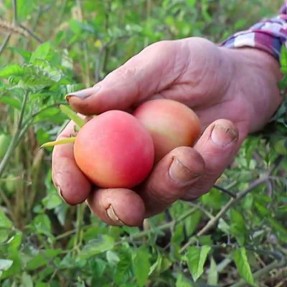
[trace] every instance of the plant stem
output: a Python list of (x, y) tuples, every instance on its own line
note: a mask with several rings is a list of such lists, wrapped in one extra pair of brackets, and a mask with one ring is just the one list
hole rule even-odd
[(18, 18), (17, 9), (17, 0), (12, 0), (13, 14), (13, 24), (16, 25), (17, 23)]
[(233, 198), (236, 198), (236, 195), (230, 191), (225, 188), (222, 187), (218, 185), (214, 184), (213, 186), (214, 188), (219, 190)]
[(6, 47), (9, 41), (12, 34), (11, 32), (7, 34), (3, 42), (3, 43), (0, 48), (0, 56)]
[(28, 92), (26, 91), (24, 95), (24, 96), (21, 108), (19, 120), (17, 125), (17, 129), (15, 133), (3, 158), (1, 162), (0, 163), (0, 178), (1, 178), (9, 160), (19, 140), (23, 135), (24, 134), (23, 131), (22, 127), (24, 115), (26, 107), (28, 96)]
[(78, 249), (82, 242), (83, 234), (82, 226), (85, 207), (86, 206), (82, 204), (77, 206), (76, 219), (76, 225), (75, 227), (76, 231), (74, 245), (74, 249), (73, 247), (75, 254), (74, 252), (75, 256), (76, 256)]
[[(139, 232), (130, 236), (129, 235), (129, 240), (133, 240), (149, 235), (166, 229), (170, 228), (179, 223), (188, 217), (192, 214), (197, 210), (198, 210), (198, 206), (193, 206), (195, 207), (191, 209), (187, 211), (187, 212), (177, 219), (167, 223), (161, 225), (155, 228), (147, 230), (145, 230), (141, 232)], [(123, 240), (125, 240), (125, 237), (123, 237)]]
[(209, 220), (205, 226), (196, 234), (196, 236), (191, 237), (189, 241), (181, 248), (180, 252), (182, 252), (186, 250), (190, 245), (196, 242), (196, 237), (201, 236), (205, 234), (218, 222), (220, 218), (222, 218), (229, 209), (236, 203), (249, 193), (256, 187), (264, 183), (270, 179), (268, 174), (263, 177), (256, 180), (246, 189), (241, 192), (234, 198), (230, 199), (227, 203), (220, 211), (216, 216)]

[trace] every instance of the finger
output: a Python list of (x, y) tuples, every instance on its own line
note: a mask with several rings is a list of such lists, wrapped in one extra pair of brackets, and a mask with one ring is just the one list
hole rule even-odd
[(192, 187), (190, 191), (183, 196), (183, 199), (187, 200), (191, 200), (196, 198), (209, 191), (218, 178), (230, 164), (233, 160), (240, 147), (240, 145), (245, 136), (242, 132), (241, 135), (231, 121), (228, 120), (220, 119), (209, 125), (194, 147), (203, 158), (205, 163), (205, 170), (204, 174)]
[[(73, 148), (73, 143), (68, 143), (70, 144), (66, 144), (55, 146), (53, 151), (52, 158), (52, 176), (54, 184), (57, 188), (61, 197), (69, 204), (77, 204), (85, 201), (89, 193), (91, 188), (91, 184), (79, 169), (76, 164), (74, 159)], [(70, 122), (64, 130), (60, 134), (57, 139), (67, 138), (74, 134), (74, 123)]]
[(99, 218), (108, 224), (113, 225), (119, 225), (138, 226), (142, 225), (144, 219), (145, 213), (145, 209), (144, 202), (138, 194), (131, 190), (120, 188), (115, 189), (100, 189), (92, 192), (89, 197), (87, 201), (90, 208)]
[(172, 151), (159, 162), (153, 171), (144, 187), (139, 193), (145, 202), (146, 212), (146, 217), (151, 216), (162, 211), (184, 195), (196, 181), (198, 181), (203, 174), (204, 170), (204, 162), (200, 154), (190, 147), (179, 147)]
[(106, 78), (91, 88), (69, 94), (67, 99), (74, 110), (87, 115), (100, 113), (104, 111), (116, 108), (125, 110), (136, 105), (145, 99), (169, 86), (178, 78), (187, 61), (176, 61), (177, 57), (176, 55), (181, 52), (178, 48), (180, 41), (163, 41), (154, 44), (146, 48), (137, 55), (132, 58), (123, 65), (109, 74)]

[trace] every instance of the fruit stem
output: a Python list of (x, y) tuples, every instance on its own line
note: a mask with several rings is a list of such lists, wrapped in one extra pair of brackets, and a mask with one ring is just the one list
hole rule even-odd
[(65, 138), (54, 141), (49, 142), (45, 143), (42, 146), (41, 144), (41, 148), (53, 147), (53, 146), (65, 144), (70, 143), (74, 143), (76, 138), (77, 137), (68, 137), (70, 138)]
[(78, 115), (78, 114), (71, 110), (68, 106), (64, 105), (60, 105), (60, 110), (71, 120), (75, 123), (78, 127), (79, 128), (83, 127), (85, 123), (85, 120)]

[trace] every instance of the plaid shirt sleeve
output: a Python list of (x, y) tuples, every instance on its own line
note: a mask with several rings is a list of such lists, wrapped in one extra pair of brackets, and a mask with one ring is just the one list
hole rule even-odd
[(286, 0), (280, 11), (280, 14), (277, 16), (269, 19), (265, 19), (257, 23), (251, 27), (247, 30), (236, 33), (223, 42), (221, 45), (228, 48), (253, 47), (264, 51), (272, 55), (279, 61), (282, 44), (283, 45), (287, 46), (287, 0)]

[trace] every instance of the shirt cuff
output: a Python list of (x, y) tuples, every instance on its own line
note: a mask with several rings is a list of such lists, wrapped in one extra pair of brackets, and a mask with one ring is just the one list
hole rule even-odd
[(287, 39), (287, 14), (282, 14), (278, 16), (270, 19), (263, 20), (249, 28), (248, 30), (236, 33), (223, 42), (221, 46), (229, 48), (235, 48), (250, 47), (259, 49), (264, 51), (272, 55), (276, 60), (280, 61), (280, 55), (282, 46), (286, 45)]

